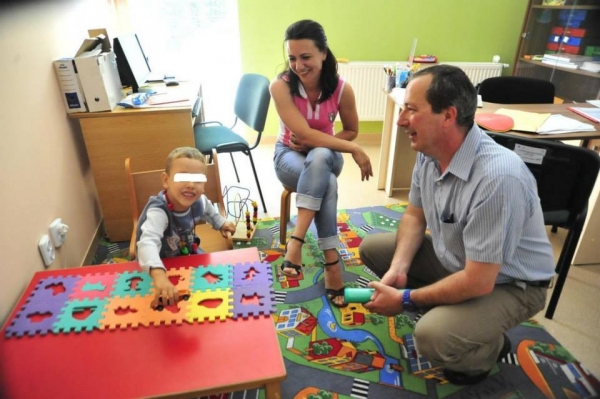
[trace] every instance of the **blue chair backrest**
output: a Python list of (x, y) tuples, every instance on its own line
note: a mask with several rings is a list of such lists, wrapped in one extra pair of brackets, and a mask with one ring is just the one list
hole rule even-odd
[(260, 133), (264, 130), (265, 123), (269, 106), (270, 98), (269, 86), (270, 82), (266, 77), (258, 74), (248, 73), (243, 75), (238, 86), (235, 102), (234, 110), (237, 117), (243, 121), (244, 123)]

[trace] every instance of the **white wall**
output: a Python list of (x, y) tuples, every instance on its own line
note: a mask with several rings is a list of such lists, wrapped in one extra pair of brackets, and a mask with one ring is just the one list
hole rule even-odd
[(90, 28), (109, 27), (110, 13), (106, 0), (35, 1), (23, 1), (0, 5), (0, 130), (2, 141), (0, 148), (0, 186), (2, 190), (0, 197), (0, 321), (4, 321), (35, 272), (45, 269), (36, 244), (42, 235), (47, 233), (50, 222), (59, 216), (70, 227), (66, 243), (57, 250), (57, 257), (51, 268), (81, 266), (101, 219), (101, 213), (83, 140), (77, 120), (67, 119), (51, 61), (61, 57), (74, 55)]

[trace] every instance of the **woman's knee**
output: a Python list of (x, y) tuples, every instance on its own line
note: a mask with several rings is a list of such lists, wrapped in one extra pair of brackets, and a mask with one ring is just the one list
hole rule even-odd
[(311, 150), (307, 155), (305, 161), (305, 166), (310, 165), (314, 167), (326, 167), (331, 168), (335, 159), (335, 152), (327, 148), (322, 147), (318, 147)]

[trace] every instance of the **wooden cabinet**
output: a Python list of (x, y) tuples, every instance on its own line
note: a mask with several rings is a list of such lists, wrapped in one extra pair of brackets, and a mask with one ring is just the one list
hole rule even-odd
[(111, 242), (130, 240), (132, 229), (132, 219), (124, 165), (125, 159), (130, 156), (139, 170), (164, 169), (167, 155), (175, 148), (182, 146), (194, 146), (193, 126), (195, 114), (202, 120), (201, 88), (198, 84), (183, 83), (175, 88), (169, 88), (165, 95), (178, 96), (186, 96), (189, 100), (179, 103), (165, 104), (159, 107), (132, 109), (127, 109), (119, 107), (111, 112), (104, 112), (69, 114), (70, 118), (78, 119), (80, 124), (96, 187), (103, 216), (103, 220), (107, 235)]
[(513, 75), (538, 78), (553, 82), (556, 89), (556, 96), (567, 102), (583, 102), (590, 99), (596, 99), (600, 97), (600, 73), (546, 64), (533, 57), (556, 51), (566, 56), (585, 55), (586, 48), (589, 54), (595, 53), (591, 47), (597, 47), (598, 60), (600, 60), (600, 2), (596, 0), (566, 0), (564, 5), (559, 6), (547, 5), (551, 1), (537, 0), (530, 0), (528, 9), (524, 22), (518, 51), (514, 64)]

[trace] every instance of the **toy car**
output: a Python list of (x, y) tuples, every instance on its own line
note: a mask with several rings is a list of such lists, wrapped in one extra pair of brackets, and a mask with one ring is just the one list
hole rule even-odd
[[(191, 292), (186, 289), (182, 289), (184, 290), (178, 290), (178, 294), (179, 300), (183, 300), (187, 301), (189, 300), (191, 296)], [(162, 303), (162, 298), (159, 298), (159, 303), (155, 307), (153, 306), (154, 309), (158, 311), (162, 311), (164, 309), (164, 305)]]

